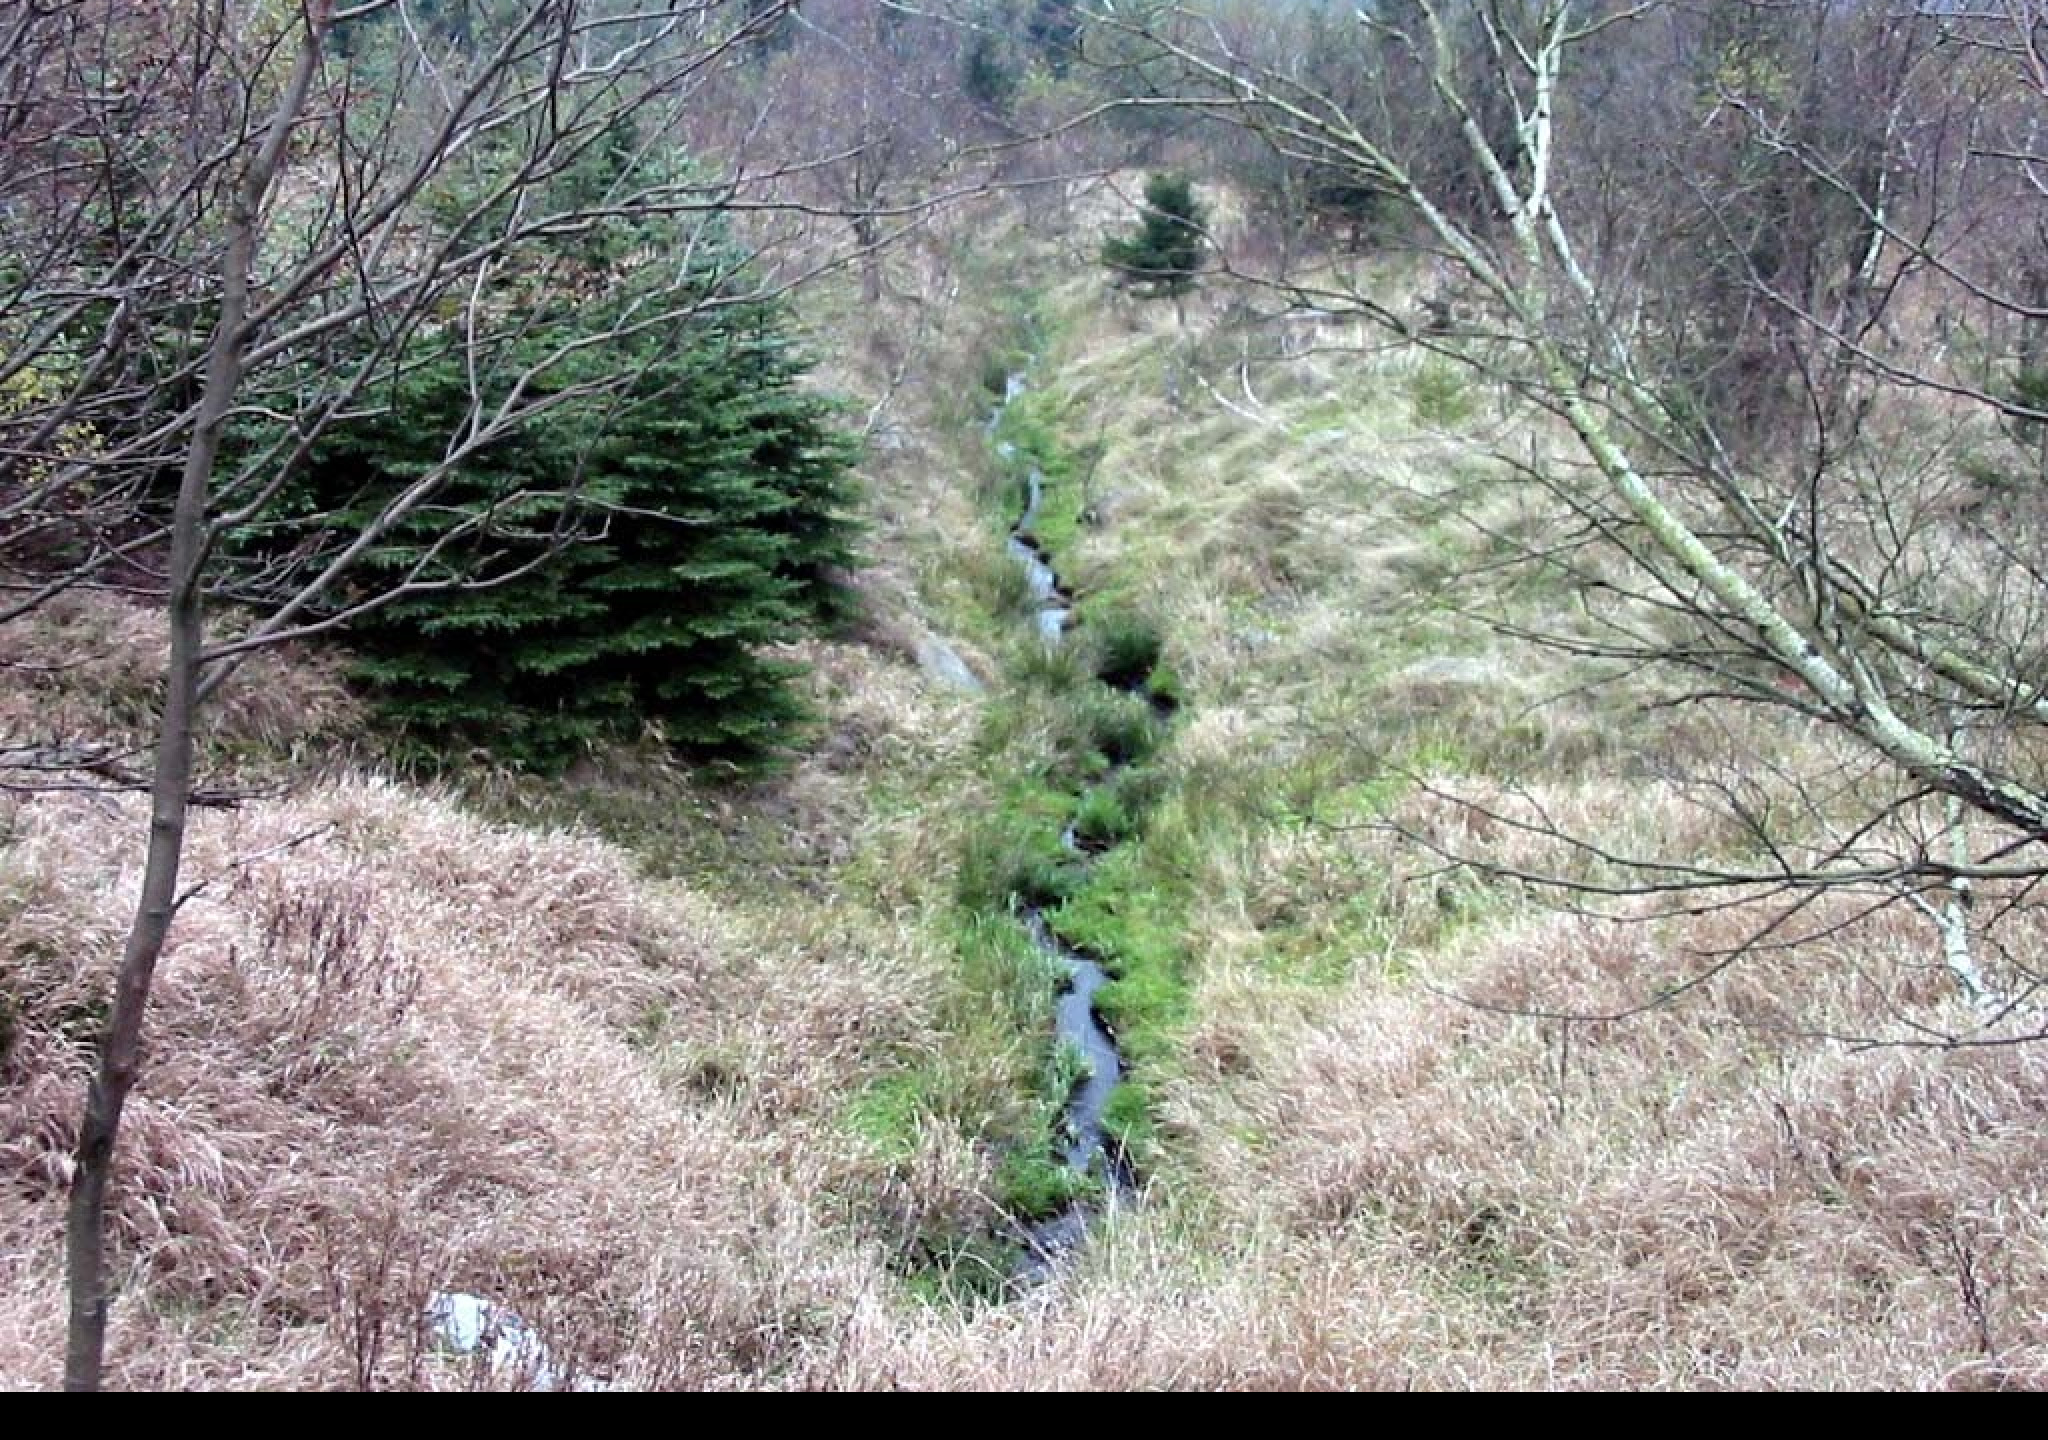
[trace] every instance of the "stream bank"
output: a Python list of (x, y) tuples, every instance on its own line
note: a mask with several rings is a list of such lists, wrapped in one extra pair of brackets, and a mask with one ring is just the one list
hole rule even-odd
[(1068, 795), (1071, 812), (1059, 835), (1061, 879), (1055, 884), (1029, 881), (1008, 894), (1007, 902), (1035, 949), (1062, 979), (1054, 1015), (1054, 1075), (1069, 1077), (1056, 1134), (1054, 1165), (1064, 1180), (1065, 1202), (1022, 1218), (1015, 1237), (1024, 1252), (1013, 1279), (1025, 1286), (1043, 1281), (1084, 1244), (1094, 1220), (1136, 1191), (1135, 1167), (1113, 1119), (1129, 1065), (1102, 1005), (1103, 992), (1118, 982), (1109, 964), (1059, 934), (1059, 907), (1091, 870), (1131, 838), (1136, 823), (1124, 798), (1131, 777), (1151, 757), (1180, 703), (1171, 685), (1162, 684), (1156, 633), (1131, 645), (1129, 624), (1103, 626), (1101, 634), (1076, 635), (1083, 607), (1056, 567), (1056, 558), (1043, 535), (1048, 493), (1046, 439), (1024, 444), (1005, 435), (1006, 419), (1031, 390), (1027, 373), (1010, 374), (985, 429), (1017, 497), (1005, 547), (1023, 575), (1030, 626), (1050, 668), (1074, 649), (1085, 651), (1069, 685), (1086, 700), (1092, 692), (1141, 706), (1142, 720), (1097, 706), (1098, 720), (1090, 736), (1093, 773)]

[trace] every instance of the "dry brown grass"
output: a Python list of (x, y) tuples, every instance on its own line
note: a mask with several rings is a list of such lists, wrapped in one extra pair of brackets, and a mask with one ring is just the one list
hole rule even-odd
[[(518, 1385), (431, 1350), (419, 1317), (430, 1292), (485, 1292), (528, 1316), (570, 1375), (662, 1386), (753, 1386), (791, 1377), (862, 1297), (898, 1287), (882, 1266), (907, 1230), (985, 1220), (990, 1155), (956, 1134), (929, 1134), (910, 1157), (878, 1157), (843, 1121), (860, 1086), (929, 1046), (944, 983), (931, 937), (885, 898), (845, 911), (821, 883), (859, 850), (896, 858), (898, 905), (943, 882), (916, 830), (862, 802), (864, 790), (891, 767), (932, 774), (961, 739), (961, 704), (888, 656), (852, 646), (805, 647), (826, 729), (815, 752), (786, 776), (723, 801), (678, 791), (708, 830), (736, 805), (763, 839), (727, 858), (735, 889), (647, 880), (639, 858), (579, 830), (487, 824), (457, 799), (353, 774), (197, 815), (188, 851), (189, 900), (160, 973), (143, 1083), (130, 1103), (120, 1156), (113, 1383), (132, 1388)], [(0, 1386), (51, 1384), (61, 1355), (60, 1239), (69, 1142), (113, 957), (133, 897), (147, 812), (139, 795), (112, 790), (7, 796), (0, 926)], [(66, 601), (11, 631), (0, 713), (16, 736), (124, 749), (145, 737), (159, 645), (151, 619), (106, 599)], [(350, 714), (332, 674), (285, 657), (245, 677), (215, 727), (219, 757), (277, 779), (292, 748)], [(657, 809), (662, 795), (605, 795), (598, 775), (575, 803)]]
[[(725, 1384), (772, 1367), (816, 1325), (814, 1311), (877, 1280), (854, 1246), (833, 1234), (828, 1198), (863, 1161), (825, 1125), (843, 1074), (915, 1035), (919, 956), (874, 956), (859, 966), (734, 930), (687, 892), (643, 889), (625, 856), (591, 840), (486, 828), (447, 803), (374, 782), (353, 782), (205, 821), (193, 841), (193, 874), (213, 883), (186, 908), (161, 976), (146, 1079), (128, 1113), (117, 1228), (128, 1294), (114, 1340), (120, 1384), (339, 1383), (366, 1363), (359, 1325), (382, 1325), (377, 1381), (449, 1378), (419, 1361), (413, 1317), (427, 1287), (491, 1292), (545, 1324), (551, 1345), (585, 1367), (644, 1380)], [(50, 1378), (58, 1299), (51, 1283), (66, 1134), (78, 1099), (83, 1026), (133, 873), (100, 858), (138, 832), (132, 807), (45, 800), (16, 813), (5, 939), (10, 993), (20, 997), (3, 1135), (10, 1322), (0, 1328), (0, 1371), (18, 1385)], [(314, 837), (251, 865), (240, 863), (313, 831)]]
[[(119, 598), (94, 592), (76, 591), (58, 596), (23, 619), (0, 628), (0, 744), (15, 746), (97, 745), (123, 750), (146, 742), (155, 711), (168, 640), (159, 614)], [(333, 657), (292, 651), (258, 653), (207, 712), (207, 740), (217, 749), (257, 749), (274, 754), (288, 752), (312, 737), (335, 737), (357, 721), (356, 709), (340, 680), (341, 664)]]
[[(913, 927), (877, 925), (798, 897), (762, 923), (692, 887), (646, 881), (634, 856), (581, 833), (485, 824), (450, 798), (356, 776), (198, 816), (188, 849), (189, 900), (160, 973), (144, 1080), (127, 1112), (114, 1231), (121, 1277), (111, 1379), (126, 1387), (516, 1384), (430, 1353), (417, 1317), (433, 1289), (480, 1290), (522, 1310), (570, 1369), (641, 1385), (759, 1384), (794, 1362), (834, 1312), (885, 1283), (869, 1202), (891, 1178), (837, 1122), (851, 1088), (927, 1035), (937, 957)], [(55, 1378), (62, 1321), (58, 1250), (71, 1130), (120, 932), (133, 899), (147, 812), (139, 795), (19, 794), (5, 801), (6, 865), (0, 884), (0, 1251), (0, 1385), (45, 1385)], [(147, 618), (95, 600), (64, 605), (15, 632), (4, 714), (74, 740), (126, 745), (144, 726), (155, 643)], [(816, 686), (832, 720), (829, 745), (772, 789), (791, 829), (825, 838), (854, 823), (858, 772), (949, 741), (943, 714), (912, 672), (857, 652), (815, 647)], [(254, 752), (296, 738), (280, 720), (346, 713), (327, 677), (280, 660), (266, 692), (227, 709), (220, 733)], [(972, 1205), (988, 1158), (937, 1136), (918, 1158), (919, 1206)]]
[[(1265, 1132), (1261, 1189), (1304, 1237), (1356, 1229), (1401, 1238), (1443, 1282), (1479, 1289), (1516, 1332), (1491, 1360), (1490, 1384), (1933, 1386), (1992, 1375), (2039, 1384), (2048, 1361), (2040, 1319), (2047, 1229), (2033, 1204), (2048, 1176), (2037, 1120), (2048, 1064), (2039, 1050), (1854, 1054), (1797, 1036), (1803, 1027), (1869, 1025), (1902, 997), (1878, 997), (1820, 956), (1793, 964), (1747, 966), (1696, 1004), (1616, 1025), (1562, 1025), (1487, 1013), (1368, 980), (1305, 1036), (1254, 1060), (1237, 1121)], [(1663, 934), (1562, 917), (1488, 936), (1432, 980), (1489, 1003), (1597, 1011), (1629, 997), (1674, 948), (1725, 944), (1737, 916)], [(1842, 938), (1865, 954), (1905, 938), (1877, 933)], [(1931, 1010), (1943, 1002), (1932, 986), (1916, 999)]]

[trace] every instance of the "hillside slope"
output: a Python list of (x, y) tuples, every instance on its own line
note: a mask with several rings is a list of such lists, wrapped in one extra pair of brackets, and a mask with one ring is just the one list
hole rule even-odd
[[(1018, 233), (1001, 248), (917, 251), (879, 314), (825, 296), (811, 318), (846, 340), (834, 380), (875, 405), (866, 631), (805, 649), (822, 733), (789, 775), (743, 788), (690, 780), (643, 753), (609, 757), (556, 784), (480, 776), (424, 789), (382, 772), (325, 665), (295, 656), (236, 693), (212, 741), (219, 775), (258, 793), (201, 819), (191, 873), (205, 883), (181, 917), (122, 1154), (114, 1381), (124, 1386), (519, 1385), (432, 1347), (417, 1317), (435, 1291), (483, 1293), (519, 1310), (576, 1379), (705, 1387), (1921, 1386), (2048, 1383), (2048, 1052), (1847, 1047), (1818, 1037), (1894, 1029), (1959, 1005), (1926, 930), (1901, 909), (1841, 923), (1820, 946), (1754, 955), (1676, 1003), (1622, 1021), (1562, 1020), (1635, 1008), (1756, 928), (1739, 907), (1641, 925), (1543, 908), (1521, 887), (1447, 865), (1401, 832), (1507, 867), (1556, 857), (1438, 792), (1541, 805), (1582, 832), (1707, 856), (1740, 843), (1690, 798), (1682, 776), (1761, 753), (1795, 766), (1823, 740), (1763, 722), (1662, 709), (1487, 626), (1479, 609), (1540, 626), (1570, 616), (1570, 593), (1495, 563), (1544, 525), (1490, 454), (1548, 444), (1542, 424), (1447, 371), (1320, 320), (1249, 326), (1248, 297), (1211, 284), (1185, 310), (1107, 295), (1086, 233), (1063, 248)], [(1076, 747), (1071, 665), (1037, 645), (1002, 545), (1010, 501), (981, 426), (1005, 376), (1028, 365), (1032, 397), (1016, 418), (1052, 462), (1043, 538), (1082, 597), (1074, 647), (1135, 616), (1160, 634), (1181, 714), (1129, 803), (1132, 838), (1055, 907), (1054, 924), (1122, 972), (1110, 1009), (1136, 1068), (1123, 1123), (1145, 1185), (1053, 1283), (1002, 1300), (1000, 1236), (1023, 1191), (1010, 1167), (1046, 1129), (1049, 990), (1004, 918), (1001, 883), (1069, 818), (1047, 785)], [(144, 812), (135, 797), (61, 793), (0, 798), (0, 1384), (44, 1386), (58, 1374), (64, 1154), (106, 966), (132, 894)], [(0, 712), (17, 732), (91, 727), (116, 742), (144, 720), (154, 642), (145, 618), (98, 600), (1, 635)], [(988, 686), (979, 694), (914, 663), (940, 639)]]

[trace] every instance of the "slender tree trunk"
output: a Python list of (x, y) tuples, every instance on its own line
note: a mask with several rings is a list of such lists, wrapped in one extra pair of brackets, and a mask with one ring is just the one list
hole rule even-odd
[(852, 226), (860, 253), (863, 299), (868, 306), (880, 304), (884, 293), (884, 277), (879, 224), (872, 213), (863, 212), (855, 216)]
[(189, 450), (174, 532), (170, 613), (171, 648), (152, 791), (152, 823), (141, 899), (125, 945), (97, 1072), (89, 1084), (79, 1135), (67, 1226), (70, 1308), (65, 1377), (67, 1390), (96, 1391), (101, 1379), (110, 1298), (105, 1277), (104, 1228), (114, 1149), (124, 1105), (139, 1070), (143, 1019), (153, 979), (175, 913), (194, 757), (194, 718), (203, 618), (198, 578), (210, 453), (202, 463), (201, 452), (217, 450), (220, 418), (213, 418), (210, 430), (201, 430)]
[[(2048, 374), (2048, 322), (2035, 317), (2048, 310), (2048, 262), (2037, 252), (2022, 269), (2023, 300), (2032, 313), (2020, 320), (2017, 347), (2017, 368), (2019, 377), (2027, 387), (2026, 398), (2030, 404), (2040, 404), (2041, 396), (2038, 388)], [(2031, 433), (2037, 473), (2048, 479), (2048, 424), (2020, 424), (2014, 427), (2022, 445)], [(2037, 247), (2048, 245), (2048, 236), (2037, 231), (2033, 240)]]
[(183, 463), (173, 522), (168, 605), (170, 648), (152, 788), (152, 820), (141, 896), (123, 952), (96, 1072), (89, 1084), (78, 1137), (66, 1235), (69, 1299), (65, 1389), (96, 1391), (102, 1380), (110, 1301), (106, 1272), (105, 1217), (121, 1116), (140, 1069), (143, 1022), (155, 973), (176, 912), (195, 757), (195, 725), (204, 640), (203, 587), (211, 480), (224, 428), (244, 376), (250, 293), (263, 206), (318, 66), (328, 7), (322, 2), (306, 10), (306, 30), (293, 75), (271, 118), (263, 148), (253, 161), (230, 214), (223, 264), (220, 313), (210, 345), (204, 392)]

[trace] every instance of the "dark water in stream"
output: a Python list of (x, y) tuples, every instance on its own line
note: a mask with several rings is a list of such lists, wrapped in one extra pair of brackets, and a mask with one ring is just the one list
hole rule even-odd
[[(1089, 1227), (1105, 1204), (1113, 1205), (1132, 1188), (1132, 1178), (1119, 1149), (1104, 1130), (1103, 1118), (1125, 1068), (1114, 1037), (1096, 1010), (1096, 994), (1112, 978), (1098, 962), (1058, 940), (1040, 908), (1020, 904), (1021, 919), (1036, 947), (1058, 963), (1067, 978), (1056, 1007), (1056, 1045), (1077, 1051), (1085, 1067), (1069, 1096), (1063, 1118), (1062, 1165), (1075, 1176), (1097, 1176), (1106, 1199), (1077, 1199), (1056, 1215), (1033, 1223), (1022, 1232), (1027, 1252), (1016, 1279), (1027, 1284), (1044, 1280), (1085, 1241)], [(1048, 647), (1063, 644), (1073, 616), (1072, 595), (1060, 580), (1035, 534), (1044, 497), (1044, 475), (1035, 466), (1025, 477), (1026, 503), (1008, 538), (1009, 552), (1025, 570), (1039, 635)], [(1026, 391), (1024, 376), (1010, 376), (1003, 401), (989, 421), (991, 434), (999, 427), (1005, 409)], [(1085, 854), (1070, 828), (1063, 840), (1076, 857)], [(1015, 459), (1015, 447), (998, 441), (998, 454), (1006, 461)]]

